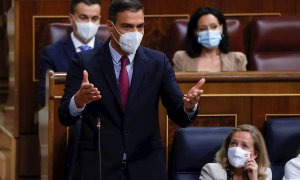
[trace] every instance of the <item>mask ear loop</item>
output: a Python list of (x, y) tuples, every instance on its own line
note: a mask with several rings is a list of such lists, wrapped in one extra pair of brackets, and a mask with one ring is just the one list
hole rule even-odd
[[(122, 35), (117, 29), (113, 22), (109, 21), (117, 32), (121, 37)], [(111, 35), (116, 42), (121, 46), (120, 42), (114, 37), (113, 33), (111, 33)]]

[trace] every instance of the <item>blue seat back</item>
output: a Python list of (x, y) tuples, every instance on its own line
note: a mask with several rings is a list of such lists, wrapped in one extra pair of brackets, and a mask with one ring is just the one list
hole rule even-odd
[(174, 138), (173, 155), (172, 175), (174, 180), (196, 180), (199, 178), (201, 169), (206, 163), (213, 162), (215, 154), (220, 148), (224, 140), (233, 128), (234, 127), (191, 127), (189, 128), (182, 128), (177, 131)]

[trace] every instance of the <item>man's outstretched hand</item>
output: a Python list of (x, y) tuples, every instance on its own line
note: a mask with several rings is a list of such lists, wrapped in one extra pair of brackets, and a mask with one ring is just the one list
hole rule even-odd
[(76, 93), (74, 97), (75, 105), (76, 103), (77, 108), (83, 108), (85, 105), (97, 100), (101, 99), (100, 91), (95, 87), (94, 86), (93, 84), (89, 83), (88, 77), (88, 73), (85, 69), (83, 72), (83, 80), (80, 88)]
[(203, 86), (205, 83), (205, 79), (203, 78), (200, 80), (199, 80), (197, 84), (191, 88), (183, 98), (184, 104), (184, 109), (188, 112), (196, 106), (200, 99), (200, 97), (203, 92)]

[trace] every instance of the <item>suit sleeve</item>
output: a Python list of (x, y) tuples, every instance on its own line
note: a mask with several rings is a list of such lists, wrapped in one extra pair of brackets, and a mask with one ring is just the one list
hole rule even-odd
[(198, 110), (189, 118), (185, 111), (184, 112), (183, 103), (183, 95), (177, 83), (174, 71), (166, 56), (165, 55), (164, 62), (164, 72), (162, 86), (162, 97), (161, 95), (162, 102), (166, 109), (171, 120), (175, 122), (178, 126), (185, 127), (191, 124), (193, 119), (196, 117)]
[(272, 180), (272, 173), (270, 168), (267, 168), (266, 173), (267, 175), (266, 180)]
[(73, 96), (79, 89), (81, 85), (83, 77), (83, 70), (85, 69), (81, 59), (80, 54), (77, 54), (72, 62), (71, 61), (70, 67), (67, 74), (64, 92), (64, 94), (60, 103), (58, 111), (59, 119), (61, 123), (62, 124), (66, 126), (72, 125), (76, 123), (77, 120), (80, 119), (81, 114), (77, 116), (73, 116), (70, 114), (69, 105), (70, 101)]
[(212, 173), (209, 165), (207, 163), (202, 169), (200, 175), (199, 180), (213, 180)]

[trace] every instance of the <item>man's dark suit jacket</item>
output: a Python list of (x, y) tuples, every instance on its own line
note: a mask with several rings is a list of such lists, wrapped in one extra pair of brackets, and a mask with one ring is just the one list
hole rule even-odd
[[(113, 60), (110, 53), (108, 41), (100, 48), (96, 48), (87, 53), (79, 53), (77, 59), (71, 63), (67, 76), (64, 94), (59, 109), (59, 118), (61, 123), (67, 126), (74, 124), (80, 117), (82, 121), (81, 133), (75, 175), (79, 179), (99, 179), (98, 135), (97, 122), (99, 117), (101, 120), (101, 153), (102, 179), (107, 180), (119, 180), (120, 176), (123, 153), (126, 152), (127, 156), (128, 171), (132, 180), (166, 180), (167, 176), (165, 170), (163, 145), (161, 140), (158, 115), (159, 98), (161, 97), (162, 102), (166, 108), (170, 117), (174, 122), (183, 127), (187, 126), (192, 122), (187, 116), (183, 109), (183, 95), (176, 82), (175, 75), (171, 65), (165, 54), (146, 48), (140, 46), (137, 51), (133, 62), (134, 66), (128, 101), (125, 112), (122, 109), (119, 90), (114, 70)], [(81, 116), (72, 117), (69, 110), (69, 103), (71, 98), (80, 87), (83, 77), (83, 69), (88, 71), (89, 82), (99, 89), (101, 94), (102, 98), (87, 105), (86, 106)], [(192, 118), (195, 118), (196, 112)]]
[[(73, 43), (70, 35), (62, 40), (47, 46), (42, 50), (41, 55), (39, 61), (39, 100), (40, 106), (45, 106), (45, 76), (48, 69), (50, 69), (56, 72), (67, 72), (71, 62), (74, 58), (76, 54), (76, 50)], [(68, 146), (66, 163), (65, 165), (66, 177), (70, 173), (72, 164), (74, 160), (75, 155), (78, 142), (78, 137), (80, 133), (80, 122), (78, 122), (74, 129), (70, 127), (70, 136)], [(103, 43), (96, 39), (95, 42), (94, 47), (99, 47), (103, 45)]]
[[(55, 72), (67, 72), (69, 67), (69, 65), (76, 53), (76, 50), (73, 43), (70, 35), (67, 36), (67, 37), (62, 40), (50, 45), (46, 46), (42, 51), (39, 60), (39, 102), (42, 107), (45, 105), (45, 77), (47, 70), (51, 69)], [(100, 47), (103, 43), (100, 41), (96, 39), (95, 42), (95, 47)]]

